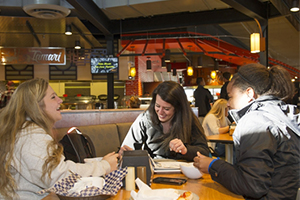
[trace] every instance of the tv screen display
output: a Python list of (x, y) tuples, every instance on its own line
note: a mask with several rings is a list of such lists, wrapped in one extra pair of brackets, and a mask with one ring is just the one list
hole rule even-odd
[(104, 57), (100, 58), (91, 58), (91, 73), (93, 74), (110, 73), (117, 73), (118, 71), (119, 64), (118, 62), (118, 58), (116, 57), (111, 57), (105, 58), (107, 57)]

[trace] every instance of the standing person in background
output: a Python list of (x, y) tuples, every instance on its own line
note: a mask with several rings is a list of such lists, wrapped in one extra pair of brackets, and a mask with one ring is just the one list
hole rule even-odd
[(198, 151), (208, 156), (209, 154), (209, 150), (203, 129), (197, 117), (193, 112), (187, 99), (187, 97), (183, 88), (180, 84), (172, 81), (165, 81), (157, 86), (157, 88), (153, 91), (151, 102), (147, 110), (139, 115), (130, 128), (122, 144), (119, 154), (122, 155), (123, 151), (132, 150), (147, 150), (149, 154), (152, 158), (161, 158), (180, 159), (191, 161), (196, 156)]
[(214, 99), (209, 90), (204, 88), (205, 84), (205, 80), (201, 77), (198, 77), (197, 80), (197, 84), (198, 86), (196, 90), (194, 91), (195, 107), (198, 107), (198, 115), (200, 123), (202, 124), (204, 118), (211, 108), (211, 104), (213, 103)]
[(71, 171), (85, 177), (90, 176), (101, 176), (117, 169), (117, 162), (118, 154), (111, 153), (103, 157), (103, 161), (97, 161), (90, 163), (75, 163), (69, 160), (64, 161), (63, 148), (57, 141), (60, 136), (56, 136), (52, 130), (55, 122), (62, 118), (59, 107), (62, 101), (44, 79), (37, 78), (25, 82), (19, 85), (7, 106), (0, 110), (0, 164), (0, 175), (1, 179), (0, 184), (0, 199), (13, 199), (30, 200), (41, 199), (48, 194), (39, 195), (35, 192), (52, 187), (57, 181), (70, 175)]
[[(202, 125), (204, 129), (206, 136), (221, 134), (224, 134), (229, 132), (229, 125), (231, 124), (227, 117), (228, 115), (228, 111), (227, 100), (223, 99), (219, 99), (213, 104), (212, 108), (205, 117)], [(221, 157), (225, 157), (225, 145), (220, 143), (209, 143), (208, 145), (215, 150), (216, 153)]]
[(227, 91), (227, 86), (230, 80), (231, 74), (228, 72), (224, 72), (223, 74), (223, 78), (225, 83), (224, 84), (221, 88), (220, 97), (221, 98), (228, 100), (229, 99)]
[(0, 109), (6, 106), (11, 98), (11, 97), (15, 90), (15, 86), (13, 81), (8, 81), (8, 83), (6, 85), (7, 90), (1, 93), (0, 96)]
[(238, 72), (234, 75), (227, 88), (229, 97), (228, 104), (232, 110), (229, 111), (237, 124), (236, 128), (233, 135), (236, 157), (236, 164), (233, 165), (223, 160), (214, 159), (204, 156), (200, 152), (194, 159), (194, 166), (204, 173), (209, 173), (214, 181), (218, 182), (231, 191), (242, 196), (246, 199), (256, 199), (265, 200), (269, 199), (284, 200), (295, 200), (300, 183), (300, 114), (296, 112), (296, 107), (283, 102), (293, 96), (294, 87), (289, 74), (285, 69), (279, 66), (274, 66), (269, 69), (262, 65), (257, 63), (253, 63), (240, 67)]

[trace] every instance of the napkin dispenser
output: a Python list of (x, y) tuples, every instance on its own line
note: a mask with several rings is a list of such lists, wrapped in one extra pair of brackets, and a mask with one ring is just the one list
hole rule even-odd
[(131, 151), (125, 151), (123, 152), (122, 165), (121, 163), (122, 168), (126, 167), (134, 167), (135, 169), (135, 180), (137, 177), (137, 167), (141, 166), (145, 166), (146, 168), (147, 182), (146, 184), (150, 186), (151, 182), (151, 178), (153, 174), (153, 169), (151, 164), (149, 155), (147, 151), (145, 150), (135, 150)]

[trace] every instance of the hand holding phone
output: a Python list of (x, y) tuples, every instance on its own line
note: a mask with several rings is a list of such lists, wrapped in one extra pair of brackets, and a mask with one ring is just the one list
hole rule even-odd
[(187, 180), (188, 179), (181, 178), (177, 178), (161, 177), (157, 177), (153, 179), (153, 183), (169, 184), (177, 185), (181, 185), (185, 183)]

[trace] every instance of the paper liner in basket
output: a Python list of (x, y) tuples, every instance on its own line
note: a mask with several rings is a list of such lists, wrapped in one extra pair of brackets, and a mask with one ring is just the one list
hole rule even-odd
[(70, 190), (81, 176), (75, 173), (71, 174), (67, 177), (60, 180), (55, 183), (51, 188), (43, 190), (38, 192), (38, 194), (43, 194), (49, 192), (53, 192), (57, 194), (62, 196), (77, 197), (83, 197), (101, 195), (116, 195), (119, 190), (122, 186), (122, 180), (125, 176), (127, 173), (127, 167), (113, 171), (104, 177), (105, 181), (105, 184), (101, 190), (100, 191), (98, 187), (89, 187), (83, 190), (79, 193), (74, 192), (70, 194), (68, 191)]

